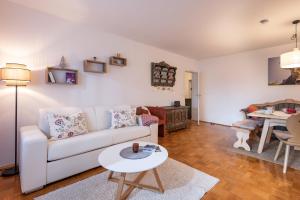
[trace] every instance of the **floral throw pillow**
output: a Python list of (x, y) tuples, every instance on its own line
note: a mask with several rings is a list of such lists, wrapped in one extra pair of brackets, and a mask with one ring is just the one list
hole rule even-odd
[(136, 109), (134, 108), (130, 109), (116, 110), (111, 110), (112, 119), (111, 122), (111, 128), (114, 129), (126, 127), (131, 126), (135, 126), (137, 125), (136, 114)]
[(86, 116), (82, 113), (78, 113), (67, 115), (62, 114), (48, 113), (48, 119), (50, 130), (50, 135), (52, 140), (56, 140), (63, 139), (83, 134), (88, 133)]

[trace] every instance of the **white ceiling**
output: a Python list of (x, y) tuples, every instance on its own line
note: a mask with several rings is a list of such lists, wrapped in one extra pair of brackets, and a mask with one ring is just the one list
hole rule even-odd
[[(147, 44), (151, 45), (192, 58), (198, 59), (235, 53), (244, 51), (290, 43), (290, 37), (295, 29), (290, 22), (295, 19), (300, 19), (300, 0), (42, 0), (10, 0), (10, 1), (77, 23), (89, 23), (99, 27), (104, 31), (113, 33), (119, 35)], [(260, 25), (259, 20), (267, 18), (271, 21), (265, 25)]]

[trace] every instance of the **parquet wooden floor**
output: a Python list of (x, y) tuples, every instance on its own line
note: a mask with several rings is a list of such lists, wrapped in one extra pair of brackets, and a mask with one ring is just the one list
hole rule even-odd
[[(207, 123), (201, 123), (198, 127), (195, 123), (188, 129), (176, 132), (159, 139), (159, 143), (168, 149), (170, 157), (191, 166), (220, 179), (220, 182), (204, 196), (204, 200), (224, 199), (233, 200), (237, 199), (254, 200), (260, 199), (265, 200), (281, 199), (284, 200), (300, 200), (300, 171), (294, 170), (289, 168), (286, 175), (282, 174), (282, 166), (242, 155), (237, 154), (230, 151), (232, 145), (235, 140), (235, 133), (228, 127), (216, 125), (211, 125)], [(18, 199), (22, 200), (29, 199), (49, 192), (102, 172), (103, 168), (99, 167), (52, 184), (39, 191), (26, 195), (20, 194), (19, 178), (18, 176), (6, 178), (0, 177), (0, 200)]]

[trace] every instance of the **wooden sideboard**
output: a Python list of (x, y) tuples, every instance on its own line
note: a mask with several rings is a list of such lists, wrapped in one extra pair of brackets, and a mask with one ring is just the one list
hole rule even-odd
[(188, 120), (188, 111), (189, 107), (187, 106), (181, 106), (177, 107), (173, 106), (168, 106), (166, 107), (162, 107), (165, 109), (166, 113), (166, 127), (165, 127), (168, 132), (176, 131), (177, 130), (187, 128)]

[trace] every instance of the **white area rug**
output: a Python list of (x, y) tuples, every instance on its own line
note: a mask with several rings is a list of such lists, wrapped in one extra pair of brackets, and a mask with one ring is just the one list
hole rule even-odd
[[(198, 200), (202, 198), (204, 194), (210, 190), (219, 181), (218, 179), (193, 168), (182, 163), (169, 158), (165, 163), (158, 168), (158, 171), (165, 190), (163, 194), (140, 189), (136, 189), (130, 194), (129, 199), (132, 200)], [(36, 200), (113, 200), (116, 192), (117, 184), (109, 181), (107, 181), (108, 171), (106, 171), (98, 175), (86, 179), (65, 187), (36, 198)], [(141, 182), (155, 186), (156, 184), (152, 170), (145, 175)], [(133, 179), (137, 174), (126, 175), (126, 179)]]

